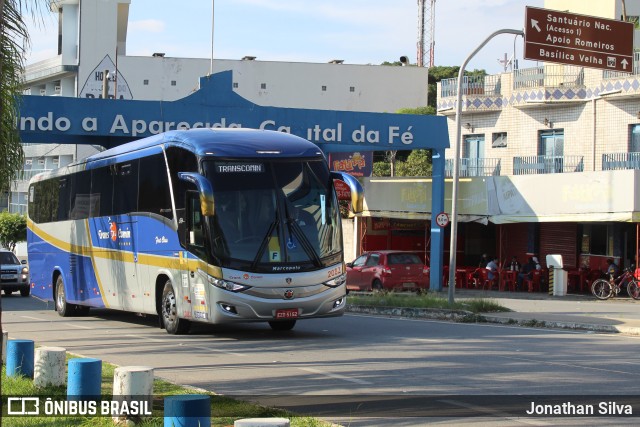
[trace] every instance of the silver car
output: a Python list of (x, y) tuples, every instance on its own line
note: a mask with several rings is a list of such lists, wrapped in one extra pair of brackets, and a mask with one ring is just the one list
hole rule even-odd
[(9, 295), (14, 292), (19, 290), (21, 295), (25, 297), (30, 295), (29, 270), (26, 261), (20, 261), (13, 252), (4, 249), (0, 249), (0, 270), (1, 288), (5, 295)]

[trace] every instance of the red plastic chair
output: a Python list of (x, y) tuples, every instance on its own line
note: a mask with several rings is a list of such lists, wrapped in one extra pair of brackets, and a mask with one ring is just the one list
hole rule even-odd
[(484, 290), (486, 289), (491, 290), (493, 286), (497, 284), (497, 278), (498, 274), (494, 273), (494, 279), (489, 279), (489, 271), (485, 268), (480, 268), (476, 271), (479, 273), (479, 286)]
[(539, 292), (541, 291), (541, 271), (539, 270), (534, 270), (531, 277), (525, 277), (523, 282), (526, 288), (528, 288), (528, 292), (532, 292), (535, 290)]
[(500, 286), (499, 290), (504, 292), (505, 287), (509, 289), (509, 291), (514, 292), (516, 287), (517, 275), (517, 271), (505, 270), (501, 274)]

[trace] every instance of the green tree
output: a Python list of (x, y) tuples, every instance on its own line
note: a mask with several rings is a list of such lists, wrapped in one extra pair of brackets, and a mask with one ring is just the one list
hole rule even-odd
[[(373, 176), (430, 176), (432, 171), (431, 158), (431, 150), (415, 150), (391, 151), (386, 152), (385, 159), (381, 161), (374, 162), (373, 167)], [(396, 112), (402, 114), (435, 115), (436, 111), (434, 107), (430, 106), (425, 106), (414, 108), (402, 108)]]
[(12, 251), (13, 252), (17, 243), (26, 240), (27, 235), (26, 231), (27, 229), (25, 216), (17, 213), (8, 213), (7, 211), (0, 213), (0, 246)]
[(413, 150), (411, 152), (405, 161), (398, 164), (397, 171), (397, 176), (431, 176), (432, 174), (431, 150), (421, 149)]
[(18, 116), (18, 101), (20, 92), (26, 42), (29, 41), (25, 23), (22, 16), (22, 0), (0, 0), (0, 160), (0, 190), (7, 191), (17, 171), (21, 169), (23, 164), (23, 153), (18, 132), (16, 125)]
[[(16, 125), (19, 112), (19, 98), (21, 90), (21, 84), (24, 67), (25, 50), (29, 45), (29, 37), (23, 12), (31, 12), (33, 17), (41, 8), (46, 8), (50, 2), (46, 0), (0, 0), (0, 160), (0, 191), (8, 190), (11, 182), (17, 172), (22, 168), (24, 155), (20, 142), (19, 134)], [(2, 328), (2, 309), (0, 296), (0, 331)], [(2, 362), (0, 356), (0, 367)]]

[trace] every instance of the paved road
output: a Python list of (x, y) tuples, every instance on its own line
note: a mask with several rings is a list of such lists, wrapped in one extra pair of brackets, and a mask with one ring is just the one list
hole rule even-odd
[[(156, 326), (155, 317), (140, 318), (134, 315), (98, 309), (86, 318), (62, 318), (42, 303), (30, 298), (3, 298), (3, 324), (10, 337), (32, 339), (39, 345), (62, 346), (72, 353), (98, 358), (119, 365), (149, 365), (154, 367), (156, 376), (224, 394), (258, 396), (279, 406), (310, 403), (295, 396), (322, 395), (329, 398), (370, 395), (402, 399), (408, 406), (386, 402), (390, 418), (362, 419), (362, 407), (378, 417), (385, 401), (375, 400), (373, 405), (349, 409), (359, 417), (337, 418), (336, 411), (316, 412), (351, 426), (423, 425), (423, 418), (398, 419), (406, 410), (424, 416), (425, 402), (411, 402), (411, 398), (424, 395), (455, 396), (456, 400), (445, 404), (476, 411), (484, 408), (491, 424), (570, 425), (574, 419), (548, 420), (510, 415), (501, 408), (486, 408), (478, 399), (484, 396), (507, 395), (582, 395), (586, 393), (602, 396), (621, 394), (640, 396), (640, 372), (637, 368), (640, 340), (631, 336), (516, 327), (490, 324), (461, 324), (422, 320), (394, 319), (372, 316), (347, 315), (341, 318), (299, 322), (294, 331), (277, 334), (264, 324), (233, 326), (197, 326), (188, 336), (170, 336)], [(579, 424), (598, 425), (620, 425), (632, 420), (596, 418)], [(428, 420), (452, 424), (450, 419), (437, 418)], [(465, 423), (482, 422), (479, 418), (465, 419)], [(442, 396), (439, 406), (452, 399)], [(477, 396), (469, 401), (464, 395)]]

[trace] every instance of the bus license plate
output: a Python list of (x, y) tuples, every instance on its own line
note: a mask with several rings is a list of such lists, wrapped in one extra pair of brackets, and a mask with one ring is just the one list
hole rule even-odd
[(297, 309), (280, 309), (275, 311), (275, 318), (278, 319), (289, 319), (298, 318), (299, 314), (299, 310)]

